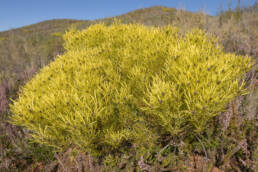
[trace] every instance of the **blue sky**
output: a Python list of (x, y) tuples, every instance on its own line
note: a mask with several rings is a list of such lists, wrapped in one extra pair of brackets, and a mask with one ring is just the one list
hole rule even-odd
[[(0, 31), (6, 30), (23, 26), (36, 23), (41, 21), (53, 19), (62, 19), (66, 18), (71, 19), (96, 19), (119, 15), (134, 10), (141, 8), (144, 8), (156, 5), (160, 5), (170, 7), (179, 8), (183, 8), (190, 11), (198, 11), (204, 9), (208, 14), (215, 15), (218, 11), (221, 5), (227, 9), (229, 0), (0, 0)], [(247, 5), (254, 4), (256, 0), (242, 0), (242, 4)], [(232, 0), (232, 7), (235, 7), (237, 3), (237, 0)]]

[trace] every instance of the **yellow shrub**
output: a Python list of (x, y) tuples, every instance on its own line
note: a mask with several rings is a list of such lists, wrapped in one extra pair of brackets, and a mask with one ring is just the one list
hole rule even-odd
[(54, 32), (50, 35), (58, 37), (62, 37), (63, 33), (61, 32)]
[(245, 57), (224, 53), (221, 47), (217, 46), (215, 39), (209, 39), (201, 30), (196, 30), (183, 36), (179, 34), (177, 29), (170, 26), (157, 28), (134, 24), (126, 25), (116, 23), (108, 27), (102, 24), (91, 26), (87, 30), (79, 31), (71, 30), (64, 35), (66, 53), (60, 56), (53, 62), (43, 69), (30, 81), (24, 87), (17, 100), (11, 105), (11, 109), (14, 114), (11, 119), (14, 124), (25, 127), (31, 132), (32, 139), (36, 142), (52, 146), (60, 150), (64, 149), (71, 145), (75, 145), (83, 151), (87, 151), (99, 155), (133, 144), (137, 146), (155, 144), (162, 134), (177, 136), (186, 132), (190, 135), (202, 132), (213, 117), (225, 109), (226, 105), (237, 96), (244, 93), (244, 84), (240, 79), (250, 68), (252, 64), (250, 57)]
[(0, 37), (0, 41), (3, 41), (7, 39), (4, 37)]

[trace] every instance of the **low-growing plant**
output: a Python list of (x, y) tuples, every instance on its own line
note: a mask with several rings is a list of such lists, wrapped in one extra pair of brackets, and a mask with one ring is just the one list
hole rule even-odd
[(5, 112), (8, 106), (7, 91), (7, 86), (8, 88), (7, 83), (5, 80), (1, 80), (1, 77), (0, 79), (0, 114)]
[(77, 31), (72, 29), (64, 35), (66, 52), (40, 71), (36, 76), (23, 87), (18, 99), (11, 104), (11, 111), (15, 114), (10, 118), (13, 124), (24, 127), (31, 132), (32, 141), (52, 147), (59, 151), (63, 150), (71, 146), (75, 146), (82, 151), (89, 152), (94, 155), (101, 156), (116, 152), (127, 152), (131, 146), (140, 150), (149, 150), (165, 142), (164, 138), (168, 140), (180, 137), (188, 140), (204, 132), (213, 121), (212, 119), (225, 109), (228, 103), (236, 97), (248, 93), (244, 88), (245, 84), (241, 77), (252, 67), (251, 58), (223, 52), (222, 48), (217, 43), (217, 39), (208, 37), (202, 30), (195, 30), (184, 35), (179, 34), (178, 29), (170, 26), (156, 28), (135, 24), (122, 25), (118, 22), (108, 27), (103, 24), (91, 25), (87, 30)]
[(2, 41), (6, 39), (5, 37), (0, 37), (0, 41)]

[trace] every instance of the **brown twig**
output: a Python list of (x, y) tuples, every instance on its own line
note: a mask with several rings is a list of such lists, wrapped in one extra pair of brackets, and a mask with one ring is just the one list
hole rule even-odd
[(152, 166), (150, 166), (144, 162), (144, 158), (142, 155), (140, 159), (138, 162), (138, 164), (141, 170), (143, 171), (152, 172), (153, 171), (151, 167)]
[(62, 167), (64, 172), (66, 172), (66, 170), (64, 165), (56, 153), (55, 157), (58, 161), (59, 163)]
[(220, 166), (226, 164), (234, 154), (240, 150), (242, 146), (246, 143), (246, 140), (245, 139), (241, 141), (237, 146), (238, 147), (236, 147), (231, 151), (227, 153), (222, 161), (221, 160)]

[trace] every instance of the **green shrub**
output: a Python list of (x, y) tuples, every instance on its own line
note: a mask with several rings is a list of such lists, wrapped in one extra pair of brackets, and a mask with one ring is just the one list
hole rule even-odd
[(133, 145), (138, 148), (146, 147), (150, 148), (157, 144), (164, 135), (172, 137), (191, 136), (202, 133), (211, 121), (217, 114), (225, 109), (227, 104), (237, 96), (246, 93), (241, 77), (252, 67), (251, 58), (224, 53), (222, 48), (216, 44), (216, 39), (207, 37), (201, 30), (195, 30), (185, 35), (180, 35), (177, 28), (169, 26), (157, 28), (135, 24), (125, 25), (117, 23), (107, 27), (102, 24), (91, 26), (87, 30), (79, 31), (71, 30), (64, 35), (66, 52), (40, 71), (35, 77), (24, 86), (17, 100), (11, 105), (11, 109), (14, 114), (11, 119), (13, 124), (27, 128), (31, 132), (32, 140), (38, 143), (44, 144), (62, 150), (74, 145), (82, 151), (86, 151), (96, 155), (103, 155), (118, 150), (127, 152), (127, 148)]

